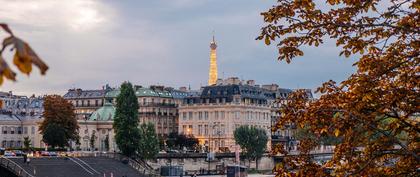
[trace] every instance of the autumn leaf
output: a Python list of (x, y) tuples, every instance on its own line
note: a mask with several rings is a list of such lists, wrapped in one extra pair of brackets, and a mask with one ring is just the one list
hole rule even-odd
[(2, 84), (3, 80), (3, 76), (7, 78), (8, 79), (15, 81), (15, 75), (16, 75), (10, 68), (3, 58), (4, 57), (0, 56), (0, 84)]
[(340, 133), (340, 130), (339, 129), (335, 129), (334, 134), (337, 138), (338, 137)]
[(266, 36), (265, 39), (265, 43), (266, 45), (270, 45), (270, 40), (269, 36)]
[[(338, 50), (337, 57), (342, 56), (354, 59), (354, 73), (340, 83), (329, 81), (320, 86), (317, 91), (320, 95), (319, 99), (312, 100), (305, 97), (305, 93), (297, 91), (289, 95), (287, 102), (281, 109), (281, 116), (275, 127), (283, 127), (291, 124), (299, 128), (308, 127), (310, 132), (321, 134), (314, 137), (305, 137), (313, 142), (307, 141), (300, 141), (300, 155), (292, 160), (283, 161), (290, 169), (281, 169), (277, 171), (282, 177), (292, 173), (304, 176), (369, 176), (418, 176), (418, 163), (420, 159), (418, 152), (418, 142), (420, 138), (419, 119), (419, 106), (420, 84), (418, 77), (420, 69), (420, 46), (419, 1), (412, 0), (384, 3), (377, 1), (353, 1), (327, 0), (327, 2), (307, 0), (279, 0), (275, 5), (266, 11), (261, 13), (265, 23), (257, 40), (269, 40), (262, 37), (269, 36), (275, 36), (279, 41), (277, 45), (278, 60), (289, 63), (295, 58), (303, 55), (303, 49), (307, 47), (322, 47), (322, 40), (334, 40)], [(312, 161), (307, 159), (309, 150), (318, 147), (317, 140), (323, 136), (340, 139), (335, 146), (333, 157), (327, 164), (335, 169), (332, 174), (328, 174), (319, 166), (314, 165)], [(354, 153), (354, 149), (364, 149), (359, 153)], [(390, 160), (395, 164), (384, 167)], [(334, 127), (331, 132), (324, 127)]]
[(10, 29), (7, 24), (1, 23), (0, 22), (0, 27), (4, 28), (2, 29), (4, 30), (8, 33), (13, 36), (13, 34), (11, 30)]
[(32, 65), (37, 66), (40, 70), (41, 74), (44, 75), (48, 69), (48, 67), (34, 51), (29, 44), (18, 38), (18, 37), (14, 36), (8, 25), (4, 24), (5, 23), (0, 23), (0, 27), (10, 35), (3, 40), (1, 49), (0, 50), (0, 86), (3, 81), (3, 76), (8, 79), (15, 81), (16, 74), (10, 69), (7, 63), (2, 56), (3, 52), (8, 46), (12, 46), (11, 49), (16, 51), (13, 57), (13, 62), (20, 71), (25, 74), (29, 75), (32, 71)]

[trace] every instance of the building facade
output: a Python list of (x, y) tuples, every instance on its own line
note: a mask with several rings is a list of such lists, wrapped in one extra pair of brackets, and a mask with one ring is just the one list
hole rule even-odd
[[(234, 130), (240, 126), (245, 125), (261, 128), (266, 130), (269, 137), (271, 136), (270, 128), (271, 126), (271, 107), (269, 103), (269, 97), (263, 89), (259, 87), (238, 82), (239, 78), (230, 78), (216, 85), (204, 87), (199, 93), (190, 96), (184, 99), (184, 104), (180, 105), (179, 110), (179, 133), (183, 134), (192, 135), (199, 139), (199, 144), (206, 149), (214, 152), (229, 151), (234, 152), (236, 145), (234, 138)], [(267, 146), (270, 150), (270, 140)]]
[[(165, 138), (171, 133), (178, 133), (178, 105), (182, 102), (183, 98), (187, 95), (184, 91), (171, 88), (167, 88), (163, 86), (151, 86), (147, 88), (139, 86), (134, 86), (135, 92), (138, 99), (139, 107), (139, 117), (140, 123), (147, 123), (149, 122), (154, 124), (156, 132), (159, 136)], [(119, 94), (121, 92), (117, 89), (107, 93), (105, 97), (111, 99), (114, 105), (116, 104), (116, 98)]]
[(111, 100), (108, 101), (105, 99), (104, 105), (95, 111), (90, 115), (88, 119), (82, 120), (78, 120), (79, 128), (79, 138), (80, 136), (79, 144), (74, 143), (72, 144), (73, 148), (86, 151), (94, 151), (92, 150), (101, 151), (117, 151), (117, 146), (114, 137), (115, 135), (113, 127), (113, 122), (115, 115), (115, 107), (112, 105)]
[(2, 103), (2, 106), (0, 110), (0, 147), (5, 148), (23, 148), (24, 137), (28, 137), (31, 142), (31, 146), (36, 147), (40, 147), (42, 148), (46, 146), (42, 141), (42, 136), (39, 132), (39, 123), (42, 122), (43, 104), (43, 97), (38, 97), (32, 96), (30, 97), (14, 95), (10, 92), (0, 92), (0, 99)]
[(106, 92), (113, 90), (107, 85), (102, 88), (103, 89), (89, 90), (84, 90), (80, 88), (76, 88), (70, 89), (68, 91), (63, 97), (74, 105), (76, 117), (79, 120), (89, 119), (90, 115), (95, 111), (104, 105), (105, 97)]

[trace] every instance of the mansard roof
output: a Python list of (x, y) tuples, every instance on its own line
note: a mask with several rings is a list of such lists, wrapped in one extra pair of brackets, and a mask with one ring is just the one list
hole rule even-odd
[(63, 97), (67, 99), (84, 98), (101, 98), (105, 96), (106, 90), (100, 89), (102, 90), (91, 90), (73, 89), (69, 89), (68, 91)]

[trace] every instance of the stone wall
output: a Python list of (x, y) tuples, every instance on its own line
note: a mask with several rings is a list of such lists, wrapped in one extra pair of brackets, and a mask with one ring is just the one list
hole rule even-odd
[[(216, 166), (222, 166), (231, 165), (235, 164), (235, 157), (233, 153), (227, 153), (222, 155), (218, 153), (213, 161), (208, 162), (206, 158), (206, 154), (200, 154), (190, 155), (186, 154), (180, 155), (173, 155), (169, 154), (165, 155), (159, 155), (157, 160), (148, 162), (154, 169), (158, 168), (161, 166), (179, 166), (177, 165), (183, 166), (184, 171), (192, 172), (195, 171), (200, 171), (200, 169), (208, 170), (210, 164), (211, 171), (216, 170)], [(258, 162), (259, 170), (272, 170), (274, 166), (274, 161), (273, 157), (265, 155), (265, 156), (261, 158)], [(254, 169), (256, 165), (255, 161), (252, 161), (250, 165), (248, 161), (241, 157), (241, 164)]]

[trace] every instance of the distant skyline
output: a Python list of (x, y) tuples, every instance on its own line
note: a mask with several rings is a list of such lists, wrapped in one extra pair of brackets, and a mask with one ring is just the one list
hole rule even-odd
[[(9, 24), (15, 34), (28, 42), (49, 66), (50, 69), (45, 76), (41, 76), (36, 68), (29, 77), (19, 72), (16, 83), (6, 80), (0, 88), (1, 91), (14, 91), (14, 93), (27, 95), (36, 94), (63, 94), (70, 88), (99, 89), (107, 83), (114, 87), (125, 81), (144, 86), (159, 84), (176, 88), (189, 85), (194, 89), (207, 85), (209, 64), (210, 44), (213, 29), (216, 36), (219, 78), (235, 76), (245, 80), (255, 80), (258, 85), (275, 83), (284, 88), (307, 88), (314, 89), (330, 79), (340, 81), (348, 77), (356, 69), (351, 66), (354, 60), (338, 56), (339, 51), (334, 42), (329, 42), (317, 48), (304, 48), (305, 56), (296, 59), (290, 64), (277, 61), (277, 51), (275, 46), (266, 46), (263, 41), (255, 41), (264, 23), (260, 13), (271, 7), (276, 1), (177, 0), (165, 1), (161, 0), (149, 1), (74, 0), (70, 1), (40, 0), (0, 0), (0, 21)], [(12, 63), (10, 53), (5, 51), (7, 62)], [(0, 37), (4, 38), (5, 34), (0, 31)]]

